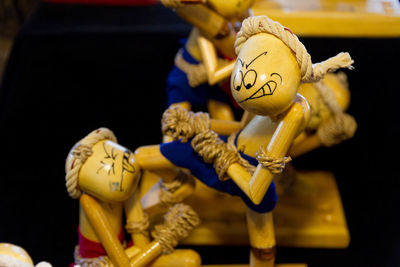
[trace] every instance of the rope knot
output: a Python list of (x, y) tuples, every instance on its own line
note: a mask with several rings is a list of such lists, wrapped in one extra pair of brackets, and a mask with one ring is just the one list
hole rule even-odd
[(354, 68), (352, 65), (354, 62), (351, 58), (349, 53), (345, 52), (341, 52), (341, 53), (322, 62), (318, 63), (312, 65), (312, 72), (310, 76), (303, 79), (304, 82), (315, 82), (319, 81), (324, 78), (325, 74), (329, 72), (333, 72), (340, 68), (346, 68), (350, 69), (350, 70)]
[(147, 230), (149, 226), (149, 218), (147, 213), (143, 213), (144, 217), (141, 221), (128, 220), (125, 226), (126, 230), (131, 234), (142, 234), (146, 236), (150, 235), (149, 234)]
[(260, 147), (260, 149), (256, 154), (256, 158), (260, 164), (261, 164), (266, 168), (267, 168), (272, 172), (270, 173), (278, 174), (282, 172), (288, 162), (292, 161), (290, 157), (276, 158), (271, 157), (267, 155), (267, 153), (264, 148)]
[(334, 116), (327, 121), (318, 129), (317, 134), (318, 138), (323, 145), (328, 147), (337, 144), (354, 136), (354, 134), (357, 128), (357, 124), (354, 118), (350, 115), (345, 113), (334, 115)]
[(166, 183), (161, 179), (159, 180), (160, 188), (159, 194), (160, 202), (165, 206), (170, 206), (175, 203), (179, 202), (180, 200), (173, 196), (174, 192), (180, 188), (183, 184), (192, 184), (193, 188), (195, 182), (193, 178), (189, 174), (182, 170), (180, 170), (178, 174), (172, 182)]
[(172, 137), (174, 141), (181, 139), (181, 142), (186, 143), (188, 139), (201, 132), (209, 129), (210, 125), (210, 119), (207, 113), (200, 112), (194, 113), (183, 108), (179, 106), (175, 106), (167, 109), (164, 113), (162, 117), (162, 134)]
[(164, 217), (164, 224), (156, 225), (154, 229), (151, 234), (156, 242), (160, 243), (162, 247), (165, 254), (171, 253), (179, 241), (187, 237), (192, 231), (195, 227), (199, 225), (200, 220), (196, 212), (188, 205), (179, 203), (181, 204), (175, 204)]

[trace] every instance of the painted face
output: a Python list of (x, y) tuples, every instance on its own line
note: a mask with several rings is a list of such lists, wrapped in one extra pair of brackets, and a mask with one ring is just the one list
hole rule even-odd
[(246, 18), (248, 13), (247, 14), (248, 10), (252, 6), (255, 0), (208, 0), (207, 3), (210, 7), (221, 15), (228, 19), (232, 19), (234, 18), (242, 20), (242, 19)]
[(110, 201), (123, 201), (128, 198), (131, 193), (137, 186), (140, 175), (140, 169), (134, 158), (133, 153), (127, 149), (111, 141), (104, 140), (95, 144), (92, 148), (93, 153), (82, 166), (79, 175), (79, 185), (83, 191), (85, 191), (103, 200)]
[(300, 81), (300, 70), (296, 59), (291, 50), (280, 40), (276, 37), (272, 35), (264, 33), (260, 33), (249, 38), (243, 45), (237, 58), (231, 77), (231, 89), (233, 96), (239, 105), (244, 109), (256, 114), (265, 116), (276, 115), (286, 110), (292, 103), (296, 94)]

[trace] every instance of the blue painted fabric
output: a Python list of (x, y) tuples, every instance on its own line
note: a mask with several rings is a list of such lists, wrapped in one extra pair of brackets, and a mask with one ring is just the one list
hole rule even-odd
[[(206, 83), (200, 85), (196, 87), (191, 87), (188, 82), (186, 74), (181, 70), (175, 66), (174, 67), (167, 77), (167, 89), (168, 106), (174, 103), (182, 102), (186, 101), (190, 102), (192, 106), (202, 106), (206, 105), (208, 100), (212, 99), (227, 103), (230, 101), (228, 96), (217, 86), (211, 86)], [(199, 64), (199, 62), (191, 56), (183, 45), (183, 51), (182, 56), (188, 63), (195, 64)]]
[[(194, 176), (207, 185), (217, 190), (236, 196), (240, 196), (249, 208), (257, 212), (262, 213), (268, 212), (273, 210), (277, 202), (277, 197), (275, 184), (273, 180), (263, 199), (259, 205), (255, 205), (239, 187), (230, 179), (226, 181), (220, 181), (212, 164), (204, 162), (202, 158), (194, 151), (190, 144), (191, 140), (186, 143), (182, 143), (178, 141), (160, 144), (160, 150), (163, 155), (174, 164), (177, 166), (189, 169)], [(255, 166), (258, 164), (256, 159), (241, 152), (241, 156)], [(226, 142), (227, 137), (221, 136), (219, 137)]]

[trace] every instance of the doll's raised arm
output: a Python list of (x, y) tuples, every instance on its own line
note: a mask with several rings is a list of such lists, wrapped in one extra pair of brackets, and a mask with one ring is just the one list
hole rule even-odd
[(251, 176), (244, 167), (237, 163), (233, 164), (228, 168), (227, 173), (232, 179), (255, 204), (259, 204), (262, 200), (272, 180), (275, 173), (279, 173), (284, 166), (284, 162), (276, 162), (276, 165), (272, 163), (277, 159), (284, 159), (291, 144), (297, 134), (303, 122), (305, 112), (308, 112), (301, 103), (304, 99), (294, 103), (284, 118), (279, 124), (271, 140), (266, 149), (265, 155), (258, 155), (259, 162), (267, 159), (267, 162), (259, 163), (253, 175)]
[(209, 85), (213, 85), (230, 76), (235, 62), (234, 60), (223, 66), (219, 66), (217, 53), (214, 44), (209, 40), (200, 34), (197, 40), (199, 45), (202, 58), (205, 66)]

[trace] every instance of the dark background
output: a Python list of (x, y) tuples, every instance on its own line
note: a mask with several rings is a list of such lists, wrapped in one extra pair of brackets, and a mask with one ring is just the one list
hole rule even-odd
[[(1, 148), (0, 173), (0, 241), (13, 243), (24, 247), (36, 262), (46, 260), (57, 266), (65, 266), (72, 261), (73, 250), (77, 242), (78, 201), (69, 198), (64, 185), (64, 160), (70, 148), (81, 138), (94, 129), (103, 126), (112, 129), (122, 144), (132, 150), (142, 145), (159, 143), (161, 139), (160, 119), (166, 103), (165, 80), (179, 45), (179, 39), (188, 35), (190, 27), (170, 11), (160, 6), (134, 7), (121, 7), (81, 6), (41, 3), (16, 37), (0, 89)], [(348, 249), (312, 249), (278, 248), (277, 262), (306, 262), (311, 266), (400, 266), (399, 196), (397, 192), (400, 184), (397, 165), (399, 111), (399, 57), (400, 39), (328, 38), (313, 38), (301, 37), (315, 63), (344, 51), (349, 51), (355, 61), (355, 69), (348, 73), (352, 99), (348, 112), (356, 118), (359, 127), (354, 138), (335, 147), (318, 149), (296, 160), (295, 166), (300, 169), (320, 169), (332, 171), (337, 179), (351, 235), (351, 242)], [(232, 263), (245, 263), (248, 259), (248, 247), (193, 247), (202, 254), (203, 264)]]

